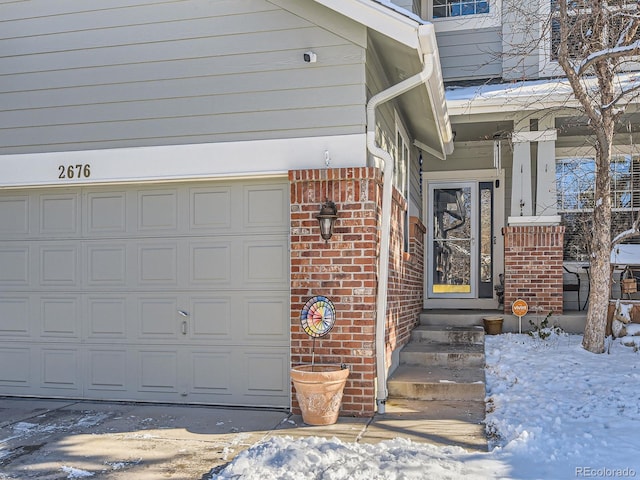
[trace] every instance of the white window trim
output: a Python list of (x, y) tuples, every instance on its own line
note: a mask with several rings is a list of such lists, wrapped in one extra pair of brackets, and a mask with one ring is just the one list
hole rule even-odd
[[(405, 127), (397, 111), (394, 111), (395, 122), (395, 135), (394, 142), (396, 150), (396, 159), (394, 159), (397, 163), (402, 157), (402, 147), (404, 146), (408, 150), (408, 156), (406, 159), (404, 184), (400, 192), (405, 198), (405, 191), (406, 193), (406, 199), (409, 203), (410, 191), (410, 178), (411, 156), (411, 151), (412, 145), (409, 141), (409, 136)], [(402, 139), (404, 145), (400, 146), (397, 141), (399, 135)]]
[(427, 0), (426, 5), (426, 13), (423, 17), (432, 22), (437, 33), (454, 31), (459, 30), (467, 30), (496, 27), (502, 26), (502, 0), (489, 0), (489, 13), (485, 14), (466, 15), (462, 16), (443, 18), (433, 18), (432, 12), (433, 10), (433, 0)]
[[(416, 208), (411, 206), (411, 194), (410, 190), (411, 186), (410, 178), (411, 172), (412, 145), (409, 141), (409, 136), (405, 127), (397, 111), (394, 110), (395, 136), (394, 140), (396, 152), (396, 166), (403, 162), (404, 164), (405, 174), (403, 180), (404, 184), (400, 193), (406, 200), (407, 208), (403, 215), (404, 220), (402, 223), (403, 233), (403, 251), (409, 252), (409, 218), (412, 211)], [(398, 137), (402, 138), (402, 146), (398, 142)], [(407, 153), (406, 158), (404, 158), (404, 152), (405, 148)]]

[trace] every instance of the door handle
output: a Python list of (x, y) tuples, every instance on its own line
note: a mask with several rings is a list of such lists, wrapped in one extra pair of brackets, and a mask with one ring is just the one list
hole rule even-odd
[(178, 310), (178, 313), (183, 317), (185, 317), (185, 318), (182, 322), (181, 327), (181, 331), (183, 335), (186, 335), (187, 333), (187, 326), (188, 328), (186, 317), (188, 317), (189, 316), (188, 312), (182, 310)]

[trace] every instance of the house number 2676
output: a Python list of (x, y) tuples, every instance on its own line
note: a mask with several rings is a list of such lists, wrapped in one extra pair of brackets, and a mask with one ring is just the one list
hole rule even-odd
[(58, 165), (58, 179), (90, 178), (91, 173), (91, 169), (90, 164), (77, 164), (73, 165)]

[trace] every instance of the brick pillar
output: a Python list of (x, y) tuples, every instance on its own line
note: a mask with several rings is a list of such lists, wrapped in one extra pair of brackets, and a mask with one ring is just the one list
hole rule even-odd
[[(378, 231), (381, 204), (382, 176), (378, 168), (352, 168), (290, 171), (291, 240), (291, 365), (311, 363), (313, 341), (302, 331), (299, 319), (301, 310), (308, 299), (315, 295), (324, 295), (332, 300), (336, 309), (336, 324), (327, 336), (315, 340), (315, 363), (346, 364), (352, 369), (344, 392), (341, 415), (372, 416), (375, 410), (375, 332)], [(318, 223), (315, 216), (319, 213), (322, 203), (327, 199), (333, 201), (339, 210), (333, 236), (327, 243), (321, 238)], [(292, 403), (294, 412), (300, 412), (292, 390)]]
[(504, 309), (506, 314), (511, 314), (511, 304), (520, 297), (528, 303), (530, 312), (545, 314), (551, 311), (555, 314), (561, 314), (563, 310), (562, 270), (563, 260), (563, 246), (564, 226), (510, 226), (503, 229), (505, 240), (504, 254), (505, 258), (505, 286)]

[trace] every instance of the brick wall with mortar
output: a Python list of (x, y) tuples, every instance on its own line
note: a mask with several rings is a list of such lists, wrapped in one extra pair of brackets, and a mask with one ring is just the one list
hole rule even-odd
[(424, 283), (424, 235), (426, 230), (421, 220), (416, 217), (409, 217), (408, 249), (405, 248), (404, 230), (405, 214), (407, 207), (406, 200), (394, 189), (392, 212), (392, 226), (390, 248), (390, 254), (387, 321), (386, 328), (386, 344), (387, 366), (391, 365), (391, 353), (408, 342), (411, 332), (419, 322), (419, 315), (423, 307)]
[[(379, 235), (382, 192), (382, 176), (380, 170), (373, 168), (347, 168), (339, 169), (289, 171), (291, 215), (291, 366), (311, 363), (313, 341), (302, 330), (299, 319), (301, 309), (309, 298), (315, 295), (325, 295), (333, 301), (336, 308), (336, 324), (327, 336), (315, 340), (315, 363), (348, 364), (351, 370), (344, 393), (340, 415), (371, 416), (375, 412), (376, 380), (375, 330)], [(387, 358), (389, 362), (392, 350), (408, 341), (410, 331), (418, 321), (418, 314), (422, 307), (423, 236), (424, 228), (418, 219), (412, 217), (410, 224), (409, 252), (404, 252), (403, 225), (406, 202), (394, 191), (387, 325)], [(327, 243), (321, 239), (316, 216), (323, 202), (328, 199), (336, 203), (339, 217), (335, 224), (334, 235)], [(292, 389), (293, 412), (300, 412)]]
[(513, 226), (502, 229), (505, 239), (504, 253), (505, 263), (505, 285), (504, 310), (505, 314), (511, 314), (511, 305), (518, 298), (525, 300), (529, 306), (529, 312), (543, 314), (550, 312), (561, 314), (563, 310), (563, 291), (562, 287), (563, 267), (563, 248), (564, 226)]

